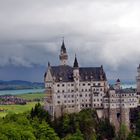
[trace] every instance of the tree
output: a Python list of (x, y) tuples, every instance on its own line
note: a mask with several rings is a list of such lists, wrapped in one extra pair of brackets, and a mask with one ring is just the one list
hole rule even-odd
[(127, 140), (140, 140), (140, 138), (137, 136), (131, 133), (130, 133), (127, 138)]
[(126, 126), (123, 124), (121, 124), (120, 129), (118, 133), (118, 136), (119, 140), (126, 140), (128, 135), (128, 131)]
[(35, 135), (38, 140), (59, 140), (59, 138), (56, 133), (55, 133), (53, 128), (50, 127), (47, 123), (48, 122), (42, 121), (42, 123), (39, 123), (35, 122), (35, 126), (36, 124), (35, 129)]
[(110, 122), (108, 119), (102, 119), (101, 121), (100, 119), (99, 125), (96, 127), (97, 131), (98, 139), (103, 140), (101, 139), (105, 139), (112, 140), (115, 136), (115, 128)]
[(51, 122), (51, 118), (47, 111), (43, 108), (43, 105), (42, 107), (40, 103), (37, 103), (33, 109), (32, 107), (30, 114), (32, 115), (30, 115), (32, 119), (36, 117), (39, 117), (37, 118), (41, 121), (40, 122), (43, 120), (45, 120), (50, 123)]
[(83, 135), (79, 129), (77, 129), (76, 134), (75, 132), (72, 136), (71, 134), (68, 135), (64, 138), (61, 140), (84, 140)]

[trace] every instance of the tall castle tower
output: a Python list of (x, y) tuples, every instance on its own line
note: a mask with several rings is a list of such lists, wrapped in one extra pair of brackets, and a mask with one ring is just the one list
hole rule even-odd
[(67, 65), (67, 63), (68, 57), (66, 49), (64, 42), (64, 39), (61, 46), (61, 49), (59, 57), (61, 64), (62, 65)]
[(140, 64), (137, 68), (137, 72), (138, 74), (136, 78), (137, 84), (137, 94), (140, 95)]
[(79, 71), (79, 67), (76, 55), (75, 54), (75, 58), (73, 66), (73, 77), (74, 81), (75, 85), (74, 83), (75, 87), (74, 86), (75, 93), (75, 111), (78, 112), (80, 111), (79, 95), (79, 86), (80, 76)]

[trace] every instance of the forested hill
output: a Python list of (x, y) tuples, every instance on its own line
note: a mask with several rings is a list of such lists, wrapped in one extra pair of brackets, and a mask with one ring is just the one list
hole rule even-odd
[(129, 132), (124, 124), (122, 124), (120, 128), (118, 133), (115, 133), (115, 127), (110, 123), (108, 119), (99, 119), (95, 110), (91, 110), (89, 109), (83, 110), (78, 113), (68, 114), (64, 114), (59, 118), (54, 118), (54, 120), (52, 120), (49, 114), (45, 111), (43, 106), (42, 105), (38, 103), (37, 105), (28, 112), (16, 114), (11, 113), (2, 118), (0, 118), (0, 140), (140, 140), (140, 118), (138, 117), (133, 124), (135, 131)]
[(0, 90), (7, 90), (22, 89), (29, 89), (40, 88), (44, 88), (44, 83), (36, 82), (23, 81), (19, 80), (5, 81), (0, 80)]

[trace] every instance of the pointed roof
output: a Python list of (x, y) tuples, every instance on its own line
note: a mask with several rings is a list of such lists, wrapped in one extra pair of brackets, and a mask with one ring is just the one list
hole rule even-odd
[(79, 67), (76, 55), (75, 56), (74, 65), (73, 66), (74, 68), (78, 68)]
[(50, 62), (48, 62), (48, 67), (50, 67)]
[(61, 47), (61, 52), (66, 53), (66, 47), (65, 46), (64, 39), (63, 39)]
[(120, 80), (121, 79), (117, 79), (116, 83), (117, 81), (119, 84)]

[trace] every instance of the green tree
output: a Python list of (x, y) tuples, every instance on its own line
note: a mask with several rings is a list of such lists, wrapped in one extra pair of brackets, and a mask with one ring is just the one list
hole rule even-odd
[(127, 140), (140, 140), (140, 138), (132, 133), (130, 133), (127, 138)]
[(42, 107), (40, 103), (37, 103), (34, 108), (32, 108), (30, 113), (31, 115), (31, 117), (32, 119), (36, 117), (40, 120), (40, 123), (43, 119), (44, 120), (50, 123), (51, 121), (50, 115), (48, 113), (43, 107), (43, 105)]
[(64, 138), (61, 140), (84, 140), (83, 135), (80, 130), (77, 129), (76, 133), (72, 134), (74, 135), (70, 134), (68, 135)]
[(96, 127), (97, 131), (98, 139), (103, 140), (101, 139), (105, 139), (112, 140), (115, 136), (115, 128), (110, 122), (108, 119), (103, 119), (98, 123), (100, 124)]
[(120, 129), (118, 133), (118, 136), (119, 140), (126, 140), (128, 135), (128, 131), (126, 126), (123, 124), (121, 124)]
[(35, 135), (38, 140), (59, 140), (59, 138), (56, 133), (55, 133), (53, 128), (50, 127), (47, 123), (48, 122), (42, 121), (42, 123), (37, 123), (37, 120), (35, 123)]

